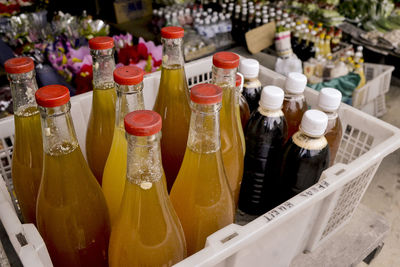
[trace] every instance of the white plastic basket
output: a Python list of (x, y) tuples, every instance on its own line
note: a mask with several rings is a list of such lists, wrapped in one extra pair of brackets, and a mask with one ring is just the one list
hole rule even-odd
[(353, 106), (369, 114), (374, 116), (379, 117), (383, 116), (386, 112), (386, 107), (385, 94), (389, 91), (392, 73), (394, 69), (394, 66), (366, 63), (364, 67), (364, 71), (366, 78), (366, 83), (362, 88), (358, 89), (353, 92), (352, 103)]
[[(337, 163), (322, 174), (320, 182), (260, 217), (244, 226), (232, 224), (207, 237), (207, 243), (204, 249), (180, 262), (176, 266), (269, 266), (289, 266), (293, 258), (298, 254), (306, 250), (311, 251), (337, 231), (349, 221), (383, 158), (400, 147), (400, 130), (384, 122), (342, 103), (340, 110), (340, 115), (344, 129), (343, 138), (336, 159)], [(84, 151), (86, 129), (91, 103), (91, 92), (71, 98), (72, 106), (71, 110), (75, 127), (82, 150)], [(6, 179), (10, 179), (10, 161), (14, 128), (13, 117), (0, 121), (0, 139), (6, 148), (0, 151), (0, 156), (8, 159), (7, 164), (0, 162), (0, 170)], [(209, 81), (211, 76), (212, 57), (188, 63), (185, 67), (189, 86)], [(160, 72), (146, 75), (144, 83), (145, 106), (149, 109), (153, 107), (159, 83)], [(260, 71), (260, 79), (263, 85), (271, 85), (284, 86), (285, 77), (261, 66)], [(316, 91), (307, 88), (305, 92), (308, 104), (315, 106), (318, 95)]]

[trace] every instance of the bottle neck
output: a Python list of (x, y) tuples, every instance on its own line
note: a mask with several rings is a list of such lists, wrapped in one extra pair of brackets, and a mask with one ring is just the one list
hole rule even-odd
[(74, 150), (78, 145), (77, 139), (70, 111), (71, 105), (69, 101), (67, 104), (58, 107), (50, 108), (38, 107), (41, 115), (42, 134), (43, 140), (43, 149), (45, 153), (52, 155), (56, 155), (67, 154)]
[(337, 110), (333, 111), (334, 112), (329, 112), (321, 110), (328, 116), (328, 120), (330, 121), (335, 120), (338, 118), (338, 114)]
[(221, 103), (216, 104), (212, 105), (203, 105), (192, 103), (192, 109), (190, 125), (187, 145), (189, 149), (197, 153), (211, 153), (216, 152), (220, 149), (221, 145), (220, 140), (220, 127), (219, 129), (220, 121), (219, 111), (221, 108)]
[(236, 84), (236, 76), (237, 68), (231, 69), (226, 69), (220, 68), (213, 66), (212, 69), (212, 83), (219, 86), (225, 90), (225, 88), (235, 88)]
[(162, 61), (162, 66), (163, 68), (174, 69), (183, 67), (184, 65), (183, 49), (182, 48), (183, 44), (183, 40), (182, 38), (172, 39), (161, 38), (162, 46), (163, 44)]
[(284, 99), (287, 100), (298, 100), (306, 98), (304, 97), (304, 93), (297, 93), (297, 94), (289, 92), (285, 90), (285, 92)]
[(13, 101), (13, 106), (14, 114), (19, 115), (23, 115), (23, 114), (27, 107), (37, 107), (35, 96), (35, 92), (37, 91), (38, 87), (35, 76), (35, 70), (29, 72), (20, 74), (8, 74)]
[(126, 136), (128, 143), (127, 166), (127, 181), (138, 185), (143, 189), (150, 189), (153, 183), (161, 179), (163, 175), (163, 169), (161, 161), (161, 151), (160, 144), (161, 132), (150, 136), (137, 136), (126, 134)]
[(114, 52), (114, 48), (110, 49), (98, 50), (92, 50), (90, 51), (93, 61), (93, 83), (94, 89), (109, 89), (115, 87), (113, 76), (113, 72), (115, 68)]
[(145, 110), (144, 104), (143, 89), (143, 82), (136, 85), (117, 85), (116, 89), (117, 89), (116, 117), (115, 126), (124, 129), (124, 117), (130, 112), (137, 110)]

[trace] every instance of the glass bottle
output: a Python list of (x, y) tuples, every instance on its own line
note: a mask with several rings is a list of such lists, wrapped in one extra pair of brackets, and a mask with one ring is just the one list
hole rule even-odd
[(34, 95), (38, 87), (35, 78), (34, 63), (32, 59), (28, 57), (20, 57), (7, 60), (4, 65), (10, 84), (13, 102), (15, 133), (12, 160), (12, 180), (19, 206), (25, 223), (32, 223), (36, 224), (36, 205), (37, 195), (42, 175), (43, 153), (40, 118)]
[(40, 88), (35, 94), (41, 117), (44, 157), (44, 164), (41, 185), (39, 189), (37, 205), (37, 223), (38, 229), (45, 242), (54, 266), (104, 266), (108, 266), (107, 261), (108, 244), (110, 232), (110, 224), (105, 200), (99, 185), (89, 168), (80, 149), (76, 136), (70, 112), (69, 92), (66, 87), (59, 85), (50, 85)]
[(113, 77), (113, 72), (115, 67), (114, 54), (114, 40), (110, 37), (94, 37), (89, 42), (90, 51), (93, 59), (93, 91), (92, 106), (87, 129), (86, 140), (86, 155), (89, 166), (100, 185), (102, 184), (102, 177), (105, 165), (111, 146), (113, 135), (115, 119), (115, 110), (116, 92)]
[(274, 86), (266, 86), (262, 91), (259, 108), (252, 114), (247, 126), (246, 137), (246, 153), (244, 163), (244, 171), (239, 200), (239, 210), (245, 214), (259, 216), (271, 209), (280, 204), (280, 200), (279, 191), (277, 191), (280, 173), (279, 172), (280, 161), (282, 157), (283, 146), (287, 136), (287, 125), (284, 114), (281, 110), (284, 96), (284, 92), (281, 88)]
[(235, 77), (235, 101), (236, 115), (240, 138), (242, 150), (243, 150), (243, 156), (245, 153), (245, 142), (244, 131), (242, 126), (241, 117), (241, 108), (240, 103), (241, 105), (241, 100), (239, 99), (243, 98), (242, 94), (241, 93), (241, 89), (243, 85), (242, 80), (243, 82), (243, 78), (241, 73), (237, 73)]
[(184, 159), (176, 181), (171, 191), (170, 197), (174, 207), (182, 224), (186, 239), (188, 256), (192, 255), (204, 247), (207, 237), (216, 231), (232, 223), (234, 218), (234, 203), (231, 191), (225, 173), (221, 150), (219, 123), (219, 110), (221, 109), (222, 91), (220, 87), (209, 84), (200, 84), (195, 86), (191, 90), (192, 108), (192, 112), (188, 142)]
[[(163, 122), (163, 134), (161, 140), (161, 148), (162, 158), (167, 184), (168, 191), (170, 191), (178, 173), (182, 162), (186, 147), (190, 119), (189, 92), (184, 67), (183, 49), (182, 48), (183, 43), (184, 29), (179, 27), (164, 27), (162, 30), (163, 58), (161, 74), (161, 79), (157, 98), (155, 103), (154, 110), (161, 115)], [(179, 127), (176, 126), (179, 121)]]
[[(236, 89), (239, 96), (238, 98), (239, 102), (240, 126), (241, 124), (243, 131), (244, 134), (245, 128), (250, 117), (250, 109), (246, 99), (242, 94), (243, 90), (243, 83), (244, 79), (242, 74), (238, 73), (237, 72), (236, 79)], [(244, 140), (243, 143), (245, 143)]]
[(323, 88), (320, 92), (318, 100), (318, 105), (319, 109), (325, 113), (328, 117), (328, 121), (327, 128), (325, 132), (325, 136), (328, 142), (330, 153), (330, 161), (329, 166), (332, 166), (334, 163), (338, 149), (339, 148), (342, 136), (342, 126), (338, 112), (337, 112), (341, 102), (342, 96), (341, 92), (339, 90), (332, 88)]
[(235, 204), (237, 204), (241, 181), (243, 173), (243, 163), (244, 157), (240, 139), (240, 133), (239, 126), (237, 122), (237, 111), (235, 99), (236, 92), (235, 85), (237, 68), (239, 64), (239, 56), (231, 52), (219, 52), (213, 55), (212, 79), (212, 83), (219, 86), (223, 89), (223, 93), (222, 108), (220, 112), (221, 138), (221, 148), (224, 165), (230, 187), (233, 193)]
[(107, 161), (104, 170), (102, 185), (103, 192), (105, 197), (110, 215), (111, 225), (114, 223), (120, 207), (123, 194), (126, 177), (127, 147), (123, 122), (125, 115), (132, 111), (144, 109), (143, 86), (143, 79), (144, 71), (135, 66), (122, 66), (114, 70), (114, 80), (116, 83), (117, 94), (116, 117), (113, 141)]
[(304, 113), (299, 131), (292, 136), (286, 144), (283, 153), (283, 158), (281, 166), (281, 185), (279, 191), (282, 198), (280, 202), (283, 202), (299, 193), (318, 182), (323, 171), (329, 167), (329, 148), (328, 143), (324, 135), (327, 126), (328, 118), (326, 114), (318, 110), (309, 110)]
[(286, 80), (285, 89), (285, 95), (282, 110), (285, 115), (288, 127), (288, 133), (286, 138), (285, 143), (298, 131), (303, 115), (307, 111), (308, 107), (304, 95), (304, 90), (307, 83), (307, 79), (306, 76), (300, 73), (290, 72)]
[(162, 165), (160, 145), (162, 119), (156, 112), (147, 110), (137, 110), (126, 115), (124, 121), (128, 146), (127, 167), (125, 189), (120, 209), (111, 233), (109, 253), (110, 267), (129, 266), (170, 266), (180, 261), (186, 257), (186, 247), (184, 233), (182, 227), (170, 201), (166, 187), (166, 183)]
[(244, 59), (240, 61), (239, 71), (244, 77), (243, 91), (242, 94), (246, 99), (250, 109), (250, 113), (254, 112), (258, 107), (258, 103), (260, 98), (262, 87), (261, 83), (258, 78), (259, 72), (259, 62), (254, 59)]

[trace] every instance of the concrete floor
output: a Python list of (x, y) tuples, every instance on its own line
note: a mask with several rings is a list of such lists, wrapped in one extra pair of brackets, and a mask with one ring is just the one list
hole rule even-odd
[[(400, 149), (385, 158), (382, 162), (375, 176), (362, 200), (363, 204), (373, 210), (383, 215), (391, 226), (390, 232), (384, 241), (385, 244), (381, 252), (369, 265), (362, 263), (357, 267), (363, 267), (367, 266), (374, 267), (396, 267), (400, 266)], [(388, 111), (381, 119), (400, 128), (400, 80), (393, 78), (391, 87), (386, 97)]]

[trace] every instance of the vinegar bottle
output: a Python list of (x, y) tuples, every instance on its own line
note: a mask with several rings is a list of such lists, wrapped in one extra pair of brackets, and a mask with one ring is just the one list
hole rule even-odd
[(242, 94), (246, 99), (250, 109), (250, 113), (257, 110), (262, 88), (261, 82), (258, 80), (259, 68), (259, 64), (257, 60), (253, 59), (245, 59), (240, 61), (239, 71), (244, 77), (243, 91)]
[(242, 127), (243, 131), (245, 131), (245, 128), (250, 117), (250, 109), (246, 99), (242, 94), (243, 90), (243, 80), (244, 82), (243, 74), (242, 76), (239, 72), (236, 76), (236, 89), (239, 96), (238, 98), (239, 100), (239, 108), (240, 120), (240, 124)]
[(340, 91), (336, 89), (332, 88), (323, 88), (320, 92), (318, 100), (318, 105), (319, 109), (325, 113), (328, 117), (328, 122), (326, 131), (325, 136), (328, 142), (330, 153), (330, 162), (329, 166), (333, 166), (339, 146), (341, 141), (342, 135), (342, 127), (338, 112), (337, 112), (341, 102), (342, 95)]
[(36, 224), (36, 205), (37, 195), (41, 179), (43, 159), (43, 150), (40, 121), (40, 117), (34, 96), (37, 89), (37, 85), (35, 77), (34, 64), (33, 59), (26, 57), (20, 57), (7, 60), (4, 66), (8, 76), (13, 100), (15, 132), (12, 162), (12, 180), (19, 206), (25, 223), (32, 223)]
[(283, 146), (287, 135), (287, 125), (284, 114), (281, 109), (284, 96), (284, 92), (281, 88), (274, 86), (266, 86), (262, 91), (259, 108), (252, 115), (248, 123), (246, 134), (246, 153), (244, 163), (244, 171), (242, 183), (240, 191), (239, 206), (240, 211), (250, 215), (261, 215), (271, 209), (280, 204), (279, 192), (277, 190), (280, 172), (279, 171), (280, 161), (282, 157)]
[(125, 126), (128, 148), (126, 182), (121, 206), (111, 233), (109, 252), (109, 262), (111, 267), (127, 266), (172, 266), (186, 257), (186, 245), (182, 227), (170, 201), (166, 187), (166, 183), (161, 160), (160, 142), (161, 118), (155, 111), (139, 110), (129, 113), (125, 118)]
[(220, 87), (209, 84), (200, 84), (195, 86), (191, 89), (192, 111), (188, 142), (183, 162), (175, 183), (171, 191), (170, 195), (172, 203), (182, 224), (186, 239), (188, 256), (193, 254), (200, 250), (205, 246), (206, 238), (211, 234), (229, 224), (233, 223), (234, 215), (234, 203), (225, 172), (221, 151), (219, 124), (219, 110), (221, 109), (222, 91)]
[(304, 113), (307, 111), (308, 107), (304, 95), (304, 90), (307, 83), (307, 79), (305, 75), (298, 73), (292, 72), (288, 74), (285, 86), (285, 95), (282, 110), (285, 116), (287, 122), (288, 128), (288, 134), (285, 142), (287, 142), (290, 138), (294, 134), (299, 130), (300, 123)]
[(328, 143), (324, 135), (327, 126), (328, 118), (326, 114), (317, 110), (309, 110), (304, 113), (299, 131), (292, 136), (286, 144), (284, 149), (281, 170), (281, 181), (282, 185), (279, 191), (282, 196), (281, 203), (303, 191), (309, 187), (317, 183), (323, 171), (329, 167), (329, 148)]
[(110, 215), (111, 225), (113, 225), (119, 210), (123, 194), (126, 177), (127, 147), (123, 122), (125, 115), (132, 111), (144, 109), (143, 86), (143, 79), (144, 71), (135, 66), (123, 66), (114, 70), (114, 80), (116, 83), (117, 98), (116, 111), (116, 119), (113, 139), (110, 151), (104, 170), (102, 185), (102, 187)]
[(105, 200), (99, 185), (89, 168), (80, 149), (76, 136), (70, 112), (69, 92), (66, 87), (59, 85), (51, 85), (40, 88), (35, 95), (40, 110), (42, 129), (44, 157), (44, 164), (41, 184), (39, 189), (36, 214), (38, 229), (45, 242), (54, 266), (58, 267), (63, 266), (67, 267), (76, 266), (108, 266), (107, 261), (108, 242), (110, 233), (110, 224)]
[(160, 84), (157, 98), (155, 103), (154, 110), (161, 115), (163, 122), (163, 134), (161, 140), (161, 147), (162, 157), (166, 178), (168, 191), (170, 191), (178, 173), (182, 162), (186, 147), (190, 119), (189, 92), (184, 67), (183, 49), (182, 48), (183, 43), (184, 29), (180, 27), (174, 27), (164, 27), (161, 31), (163, 50), (163, 58)]
[(93, 59), (93, 92), (92, 107), (88, 124), (86, 139), (86, 155), (89, 166), (101, 186), (102, 182), (102, 177), (105, 165), (110, 149), (113, 137), (115, 118), (115, 108), (116, 94), (113, 76), (113, 72), (115, 67), (114, 54), (114, 40), (110, 37), (94, 37), (89, 42), (90, 51)]
[(244, 161), (243, 149), (241, 145), (240, 133), (239, 126), (237, 122), (235, 100), (236, 71), (239, 64), (239, 56), (231, 52), (220, 52), (213, 55), (212, 80), (213, 84), (220, 86), (223, 90), (223, 94), (222, 107), (220, 113), (221, 137), (221, 148), (223, 160), (227, 178), (234, 197), (235, 204), (237, 205), (241, 181), (243, 173), (243, 159)]

